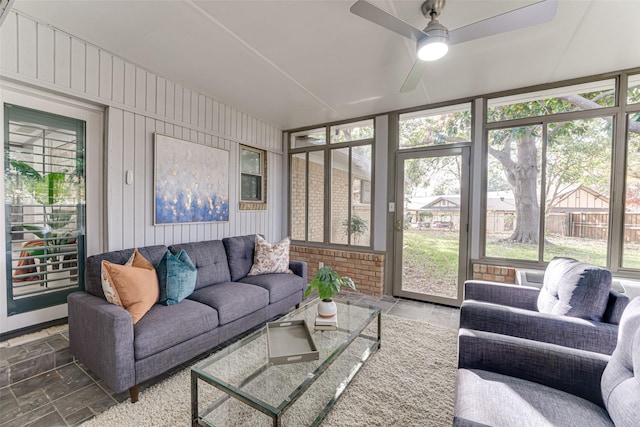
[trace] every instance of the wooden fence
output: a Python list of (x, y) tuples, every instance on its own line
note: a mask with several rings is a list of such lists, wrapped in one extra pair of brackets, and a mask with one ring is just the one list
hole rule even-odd
[[(600, 240), (607, 240), (608, 222), (609, 217), (608, 213), (594, 213), (572, 212), (570, 213), (553, 213), (549, 215), (546, 221), (546, 232), (568, 237), (575, 237)], [(625, 226), (624, 235), (625, 243), (640, 243), (640, 213), (627, 213), (625, 216)]]

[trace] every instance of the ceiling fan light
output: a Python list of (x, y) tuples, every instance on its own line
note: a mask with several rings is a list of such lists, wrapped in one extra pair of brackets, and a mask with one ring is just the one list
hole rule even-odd
[(448, 40), (443, 37), (427, 37), (418, 43), (417, 51), (417, 55), (420, 60), (425, 61), (434, 61), (439, 59), (446, 55), (448, 51)]

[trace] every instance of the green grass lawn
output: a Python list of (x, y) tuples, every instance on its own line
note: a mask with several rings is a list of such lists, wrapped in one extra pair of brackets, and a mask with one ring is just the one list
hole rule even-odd
[[(426, 230), (422, 231), (414, 230), (406, 230), (404, 234), (403, 249), (403, 288), (424, 288), (430, 293), (455, 295), (453, 288), (457, 282), (458, 258), (458, 233), (447, 231)], [(545, 246), (545, 261), (549, 261), (556, 256), (566, 256), (597, 265), (606, 265), (606, 243), (601, 241), (575, 238), (562, 238), (550, 236)], [(509, 259), (530, 260), (537, 260), (537, 245), (516, 244), (499, 241), (503, 236), (494, 236), (487, 243), (487, 255), (492, 257)], [(640, 245), (625, 245), (625, 267), (632, 268), (640, 268)]]

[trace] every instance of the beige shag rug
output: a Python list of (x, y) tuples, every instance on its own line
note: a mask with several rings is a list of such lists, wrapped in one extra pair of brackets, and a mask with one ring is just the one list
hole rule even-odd
[[(457, 347), (456, 343), (457, 335), (456, 331), (425, 323), (407, 320), (392, 316), (383, 316), (382, 346), (366, 363), (320, 425), (325, 427), (372, 426), (450, 426), (452, 422)], [(161, 426), (190, 426), (190, 373), (188, 368), (163, 381), (141, 392), (139, 402), (132, 404), (128, 401), (114, 406), (82, 425), (86, 427)], [(224, 424), (240, 426), (269, 425), (269, 418), (252, 419), (240, 421), (236, 410)], [(288, 424), (284, 424), (298, 426), (305, 424), (292, 417)], [(220, 393), (214, 389), (211, 393)], [(251, 415), (257, 411), (250, 410)]]

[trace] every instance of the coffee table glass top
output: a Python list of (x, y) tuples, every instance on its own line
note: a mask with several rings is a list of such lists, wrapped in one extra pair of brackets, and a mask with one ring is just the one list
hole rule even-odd
[(361, 340), (367, 340), (367, 345), (379, 338), (379, 323), (377, 331), (373, 325), (363, 334), (364, 330), (381, 311), (378, 307), (336, 302), (338, 310), (338, 331), (320, 331), (313, 329), (319, 300), (318, 299), (282, 317), (278, 321), (305, 319), (313, 340), (319, 352), (319, 360), (278, 365), (269, 364), (266, 326), (260, 329), (193, 366), (192, 370), (202, 378), (228, 393), (256, 408), (261, 407), (265, 413), (278, 414), (294, 401), (344, 352), (360, 346), (351, 344)]

